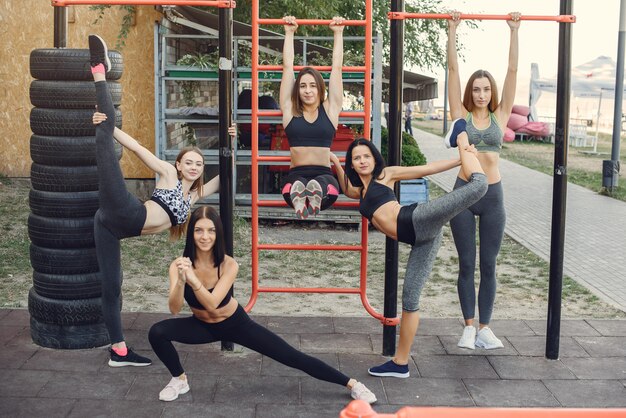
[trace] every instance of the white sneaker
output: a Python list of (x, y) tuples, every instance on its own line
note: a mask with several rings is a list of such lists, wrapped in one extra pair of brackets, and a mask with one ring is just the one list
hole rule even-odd
[(159, 399), (168, 402), (177, 399), (179, 395), (187, 393), (190, 389), (187, 380), (180, 379), (176, 377), (172, 377), (172, 378), (165, 388), (159, 393)]
[(500, 339), (497, 338), (489, 327), (485, 327), (478, 331), (476, 336), (476, 340), (475, 345), (482, 348), (489, 349), (504, 348), (503, 344)]
[(477, 332), (475, 327), (470, 325), (471, 326), (465, 326), (463, 333), (457, 345), (458, 347), (470, 349), (474, 350), (476, 342), (476, 334)]
[(356, 400), (364, 400), (370, 404), (375, 403), (377, 399), (374, 393), (369, 390), (363, 383), (358, 382), (351, 388), (351, 397)]

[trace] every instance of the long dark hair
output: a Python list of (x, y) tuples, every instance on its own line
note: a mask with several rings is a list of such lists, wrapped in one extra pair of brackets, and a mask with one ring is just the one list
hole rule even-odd
[(303, 106), (299, 91), (299, 87), (301, 79), (304, 75), (308, 74), (312, 75), (316, 83), (318, 92), (319, 104), (320, 105), (325, 101), (326, 91), (325, 83), (321, 74), (318, 70), (310, 67), (304, 67), (299, 73), (296, 79), (293, 87), (291, 101), (292, 99), (292, 114), (297, 117), (301, 117), (303, 113)]
[(473, 101), (472, 94), (473, 84), (476, 79), (481, 78), (486, 78), (489, 80), (491, 88), (491, 97), (489, 102), (488, 107), (489, 112), (493, 113), (497, 108), (499, 104), (498, 94), (498, 90), (497, 85), (494, 78), (488, 71), (484, 70), (476, 70), (470, 77), (466, 85), (463, 100), (463, 104), (468, 112), (472, 112), (475, 106)]
[(349, 179), (352, 185), (356, 187), (362, 187), (364, 186), (360, 178), (352, 166), (352, 154), (354, 147), (362, 145), (368, 147), (375, 161), (375, 166), (372, 175), (374, 179), (378, 179), (386, 165), (381, 153), (370, 140), (361, 137), (354, 140), (347, 148), (345, 160), (345, 169), (346, 177), (345, 182), (346, 188), (348, 179)]
[(207, 206), (201, 206), (193, 211), (190, 217), (187, 230), (185, 247), (183, 253), (183, 257), (187, 257), (191, 259), (193, 265), (195, 266), (196, 252), (196, 247), (194, 237), (194, 229), (197, 222), (201, 219), (208, 219), (213, 221), (216, 231), (215, 243), (213, 247), (214, 267), (218, 267), (218, 277), (220, 276), (220, 272), (219, 268), (225, 257), (225, 246), (222, 222), (220, 217), (217, 211), (211, 207)]

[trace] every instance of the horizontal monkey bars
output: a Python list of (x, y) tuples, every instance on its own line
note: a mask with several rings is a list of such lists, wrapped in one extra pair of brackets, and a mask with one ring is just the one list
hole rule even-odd
[[(398, 12), (389, 12), (387, 17), (391, 20), (416, 19), (452, 19), (452, 14), (448, 13), (420, 13)], [(573, 15), (559, 15), (555, 16), (533, 15), (522, 15), (519, 20), (540, 21), (554, 21), (564, 23), (575, 23), (577, 18)], [(460, 20), (512, 20), (510, 15), (469, 14), (468, 14), (460, 14)]]
[(205, 6), (223, 8), (235, 8), (237, 2), (229, 0), (163, 0), (159, 1), (155, 0), (51, 0), (52, 6), (63, 7), (73, 5), (146, 5), (179, 6), (189, 5), (198, 6)]

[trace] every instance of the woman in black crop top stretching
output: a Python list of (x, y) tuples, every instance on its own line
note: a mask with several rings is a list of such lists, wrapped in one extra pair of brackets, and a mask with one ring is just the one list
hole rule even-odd
[[(99, 36), (91, 35), (89, 39), (90, 59), (96, 90), (97, 111), (92, 119), (96, 127), (96, 154), (99, 182), (99, 197), (100, 207), (95, 215), (94, 224), (95, 245), (102, 281), (102, 301), (103, 317), (109, 334), (111, 345), (109, 365), (113, 367), (128, 366), (145, 366), (150, 364), (150, 360), (135, 353), (126, 347), (120, 317), (120, 301), (122, 278), (120, 262), (120, 240), (124, 238), (159, 233), (170, 228), (170, 236), (177, 240), (184, 231), (191, 205), (201, 198), (217, 192), (219, 184), (218, 176), (203, 185), (204, 160), (201, 150), (195, 147), (185, 147), (179, 152), (174, 165), (158, 158), (130, 136), (115, 126), (115, 112), (105, 75), (110, 68), (106, 44)], [(131, 151), (151, 170), (157, 174), (156, 188), (151, 199), (143, 203), (127, 191), (120, 165), (114, 150), (114, 138), (127, 149)], [(234, 127), (229, 132), (234, 135)]]
[(285, 37), (283, 51), (283, 69), (280, 90), (280, 106), (282, 113), (282, 122), (289, 141), (291, 161), (289, 173), (283, 181), (281, 187), (284, 199), (294, 209), (298, 219), (304, 219), (311, 215), (316, 215), (321, 211), (331, 206), (337, 199), (339, 186), (329, 167), (329, 158), (330, 148), (337, 128), (343, 100), (342, 68), (343, 56), (343, 17), (334, 17), (329, 25), (334, 34), (334, 42), (332, 58), (332, 68), (329, 81), (329, 91), (327, 100), (324, 80), (317, 70), (307, 67), (299, 72), (298, 77), (294, 80), (294, 34), (298, 26), (293, 16), (285, 16)]
[[(510, 30), (510, 41), (507, 72), (504, 81), (501, 98), (499, 102), (496, 82), (491, 74), (483, 69), (471, 74), (462, 97), (456, 46), (456, 29), (460, 22), (460, 14), (454, 11), (449, 21), (448, 48), (448, 93), (451, 119), (464, 118), (467, 122), (467, 130), (470, 144), (474, 144), (479, 152), (478, 157), (487, 177), (489, 188), (484, 197), (478, 202), (460, 213), (450, 223), (459, 258), (459, 270), (457, 288), (462, 312), (466, 326), (458, 343), (459, 347), (472, 349), (476, 346), (488, 349), (501, 348), (503, 344), (489, 327), (496, 293), (496, 262), (504, 234), (506, 217), (499, 164), (499, 155), (505, 129), (514, 105), (518, 59), (518, 31), (520, 24), (520, 13), (510, 13), (511, 19), (506, 21)], [(477, 299), (474, 279), (476, 263), (476, 243), (477, 216), (480, 241), (480, 285)], [(462, 187), (469, 179), (460, 171), (454, 188)], [(478, 301), (479, 327), (475, 327), (475, 306)]]
[(168, 369), (172, 377), (169, 383), (159, 394), (159, 400), (172, 401), (189, 391), (189, 385), (173, 341), (186, 344), (204, 344), (222, 340), (234, 342), (275, 360), (287, 366), (301, 370), (315, 378), (344, 386), (351, 390), (351, 397), (372, 403), (376, 401), (376, 396), (362, 384), (315, 358), (298, 351), (278, 336), (252, 320), (229, 292), (236, 278), (239, 266), (233, 258), (225, 254), (225, 246), (221, 221), (216, 211), (206, 206), (196, 209), (192, 214), (188, 228), (185, 248), (182, 256), (172, 262), (169, 269), (170, 286), (169, 297), (169, 310), (178, 315), (185, 300), (191, 309), (193, 316), (163, 320), (153, 325), (149, 332), (149, 340), (154, 351)]
[[(486, 177), (476, 157), (476, 149), (468, 143), (463, 124), (454, 124), (448, 136), (459, 143), (459, 159), (438, 161), (421, 166), (405, 167), (395, 166), (385, 167), (382, 155), (369, 140), (361, 138), (354, 141), (346, 151), (346, 168), (344, 172), (337, 157), (331, 154), (331, 158), (339, 177), (342, 190), (346, 196), (360, 200), (359, 210), (377, 229), (388, 237), (412, 245), (405, 275), (402, 295), (402, 309), (399, 344), (395, 357), (383, 365), (370, 368), (369, 373), (375, 376), (409, 378), (409, 362), (411, 346), (419, 324), (419, 300), (422, 289), (431, 272), (442, 237), (442, 227), (454, 216), (480, 199), (487, 190)], [(419, 178), (451, 169), (460, 165), (470, 180), (465, 186), (437, 199), (426, 203), (403, 206), (397, 201), (393, 189), (396, 181)]]

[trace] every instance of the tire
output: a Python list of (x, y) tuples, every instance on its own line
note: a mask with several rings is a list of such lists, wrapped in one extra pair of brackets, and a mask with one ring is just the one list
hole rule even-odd
[[(90, 58), (88, 49), (63, 49), (52, 48), (48, 49), (36, 49), (30, 52), (30, 71), (33, 78), (41, 80), (60, 80), (93, 81), (89, 60)], [(117, 80), (121, 78), (123, 70), (123, 61), (120, 53), (113, 50), (109, 50), (108, 55), (111, 62), (111, 69), (106, 75), (107, 80)]]
[(71, 275), (91, 273), (95, 273), (99, 271), (98, 263), (95, 248), (67, 249), (57, 249), (41, 247), (31, 243), (30, 248), (30, 259), (32, 267), (36, 272), (48, 274), (65, 275)]
[(57, 299), (78, 299), (97, 298), (101, 296), (102, 289), (100, 273), (93, 273), (70, 275), (59, 275), (40, 273), (35, 271), (33, 274), (33, 283), (35, 291), (42, 297)]
[(29, 193), (29, 203), (31, 212), (35, 215), (56, 218), (70, 218), (93, 217), (99, 207), (98, 191), (65, 193), (57, 192), (50, 192), (31, 189)]
[(81, 325), (67, 326), (43, 323), (31, 317), (30, 320), (30, 327), (31, 337), (34, 343), (40, 346), (57, 349), (85, 349), (104, 346), (109, 344), (109, 338), (107, 330), (104, 323), (100, 323), (85, 325)]
[(62, 325), (84, 325), (97, 323), (103, 321), (101, 304), (102, 304), (101, 298), (78, 299), (74, 300), (66, 300), (47, 298), (40, 295), (31, 287), (28, 297), (28, 308), (30, 315), (39, 321), (44, 323)]
[(77, 192), (98, 191), (98, 175), (97, 166), (59, 167), (33, 163), (31, 166), (31, 181), (32, 187), (36, 190), (55, 192)]
[[(58, 136), (54, 136), (32, 135), (30, 139), (30, 151), (31, 159), (36, 163), (45, 165), (62, 166), (81, 166), (96, 165), (96, 147), (95, 136), (68, 137)], [(117, 158), (120, 159), (122, 155), (122, 146), (116, 141), (114, 141)]]
[[(32, 108), (30, 115), (30, 126), (32, 132), (39, 135), (80, 137), (81, 136), (95, 136), (96, 128), (92, 120), (94, 109), (60, 109), (38, 108)], [(122, 128), (122, 113), (120, 109), (116, 108), (116, 120), (115, 127)]]
[[(33, 106), (44, 108), (67, 109), (95, 109), (96, 101), (95, 86), (93, 81), (61, 81), (33, 80), (30, 85), (30, 101)], [(116, 82), (108, 82), (108, 86), (115, 106), (119, 106), (121, 102), (121, 95), (122, 91), (120, 83)]]
[(32, 243), (38, 246), (50, 248), (83, 248), (95, 246), (94, 237), (94, 217), (76, 218), (51, 218), (30, 214), (28, 218), (28, 234)]

